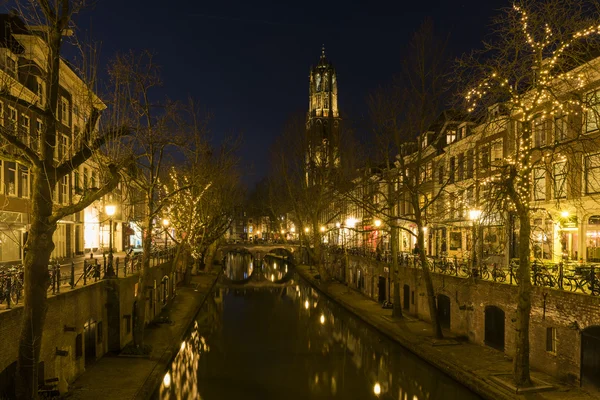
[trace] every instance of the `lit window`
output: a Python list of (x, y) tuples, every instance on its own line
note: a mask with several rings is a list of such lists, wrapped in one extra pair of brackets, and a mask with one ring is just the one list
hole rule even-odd
[(449, 144), (453, 143), (456, 139), (456, 130), (447, 130), (446, 137), (447, 144)]
[(546, 128), (545, 130), (546, 122), (539, 116), (534, 119), (533, 125), (534, 143), (534, 147), (540, 147), (546, 145)]
[(586, 194), (599, 193), (600, 191), (600, 154), (596, 154), (585, 157), (585, 186)]
[(584, 125), (585, 133), (593, 132), (598, 130), (600, 126), (600, 95), (598, 90), (587, 94), (585, 98), (585, 103), (586, 108), (585, 113), (585, 123)]
[(545, 200), (546, 194), (546, 171), (542, 168), (535, 168), (533, 172), (534, 182), (534, 200)]
[(566, 162), (561, 162), (553, 164), (554, 186), (554, 198), (557, 199), (566, 197), (566, 190), (565, 186), (567, 169), (566, 168)]
[(567, 139), (568, 132), (567, 121), (567, 117), (565, 116), (555, 117), (555, 141), (557, 142), (561, 142)]

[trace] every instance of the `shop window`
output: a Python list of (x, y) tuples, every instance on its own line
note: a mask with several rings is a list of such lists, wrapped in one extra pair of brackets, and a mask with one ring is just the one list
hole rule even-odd
[(456, 232), (450, 232), (450, 250), (460, 250), (462, 247), (462, 236), (460, 231)]
[(593, 154), (595, 155), (585, 156), (585, 188), (586, 194), (596, 193), (600, 192), (600, 154)]
[(587, 260), (593, 262), (600, 262), (600, 215), (594, 215), (589, 218), (588, 223), (588, 228), (586, 232), (586, 240)]

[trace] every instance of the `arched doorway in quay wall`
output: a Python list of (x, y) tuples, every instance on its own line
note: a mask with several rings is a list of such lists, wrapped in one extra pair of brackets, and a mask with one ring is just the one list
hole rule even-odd
[(451, 305), (450, 298), (443, 294), (439, 294), (437, 297), (438, 316), (439, 322), (442, 328), (450, 329), (451, 319)]
[(485, 306), (485, 336), (484, 341), (486, 345), (501, 351), (504, 351), (505, 328), (505, 314), (503, 310), (495, 306)]
[(595, 325), (584, 329), (581, 333), (581, 385), (585, 387), (592, 387), (600, 391), (600, 326)]

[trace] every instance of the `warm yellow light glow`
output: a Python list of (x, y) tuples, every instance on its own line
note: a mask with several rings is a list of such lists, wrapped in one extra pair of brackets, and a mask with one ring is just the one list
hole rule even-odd
[(561, 213), (561, 217), (566, 218), (569, 216), (569, 212), (567, 211), (562, 211)]
[(163, 384), (165, 388), (169, 388), (171, 383), (171, 377), (169, 372), (167, 372), (164, 377), (163, 380)]
[(184, 350), (185, 348), (185, 346), (186, 344), (184, 340), (181, 344), (181, 350)]
[(376, 396), (379, 396), (381, 393), (381, 387), (379, 383), (377, 382), (374, 384), (373, 391)]
[(380, 227), (382, 222), (380, 221), (382, 220), (376, 219), (374, 222), (374, 223), (376, 227)]
[(321, 314), (320, 319), (320, 323), (323, 324), (325, 323), (325, 318), (324, 314)]
[(326, 228), (323, 226), (321, 226), (320, 229), (321, 232), (325, 232)]
[(105, 211), (107, 216), (111, 217), (115, 214), (116, 210), (116, 206), (114, 205), (110, 205), (110, 204), (105, 206)]
[(163, 219), (163, 221), (162, 222), (165, 227), (167, 227), (169, 225), (170, 221), (167, 219)]
[(307, 227), (304, 229), (305, 233), (308, 233), (309, 232), (309, 228)]
[(295, 231), (295, 227), (292, 226), (290, 230), (293, 234)]
[(284, 234), (285, 232), (285, 230), (281, 230), (281, 234)]
[(336, 222), (335, 226), (337, 227), (335, 228), (340, 228), (341, 224), (338, 222)]
[(469, 210), (469, 219), (474, 221), (479, 219), (481, 217), (482, 211), (477, 209), (471, 209), (473, 210)]
[(307, 299), (304, 304), (305, 309), (307, 309), (308, 311), (310, 304), (309, 306), (309, 302)]
[(357, 220), (353, 217), (351, 217), (346, 220), (346, 226), (350, 228), (354, 228), (357, 222)]

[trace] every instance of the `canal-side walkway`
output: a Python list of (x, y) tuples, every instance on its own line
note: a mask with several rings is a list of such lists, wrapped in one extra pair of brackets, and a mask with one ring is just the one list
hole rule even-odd
[(192, 277), (191, 285), (178, 287), (176, 297), (164, 309), (159, 316), (168, 318), (172, 323), (153, 325), (146, 328), (145, 337), (145, 343), (152, 346), (152, 351), (149, 357), (128, 357), (107, 355), (98, 360), (83, 373), (72, 385), (63, 398), (92, 400), (97, 399), (145, 399), (149, 398), (162, 379), (170, 361), (179, 347), (201, 304), (217, 277), (217, 272), (210, 272)]
[(490, 400), (513, 399), (539, 399), (558, 400), (569, 399), (580, 400), (598, 399), (597, 395), (590, 394), (578, 387), (567, 385), (548, 375), (538, 371), (532, 371), (532, 378), (548, 383), (555, 388), (551, 391), (517, 394), (501, 387), (496, 381), (498, 375), (506, 375), (512, 373), (512, 363), (502, 352), (476, 344), (453, 340), (455, 336), (450, 331), (444, 331), (445, 339), (440, 341), (433, 338), (433, 333), (429, 323), (407, 315), (399, 319), (392, 319), (390, 309), (383, 309), (379, 303), (338, 282), (322, 283), (313, 278), (314, 272), (309, 271), (309, 266), (301, 265), (296, 267), (300, 275), (321, 292), (376, 329), (426, 361), (443, 371), (451, 377), (485, 398)]

